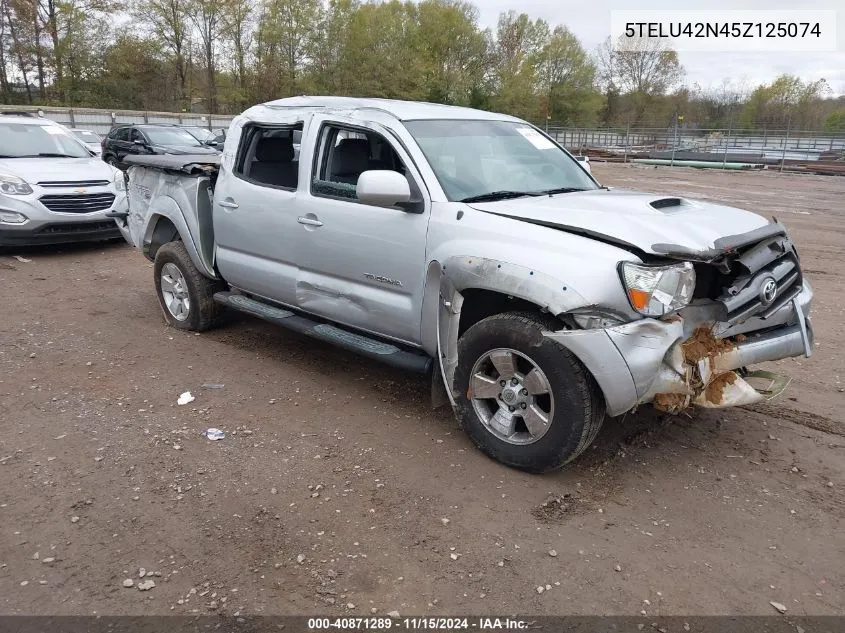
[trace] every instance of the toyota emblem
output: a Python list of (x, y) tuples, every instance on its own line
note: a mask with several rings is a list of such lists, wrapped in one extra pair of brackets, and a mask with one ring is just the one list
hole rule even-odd
[(770, 305), (775, 299), (777, 292), (777, 284), (773, 278), (769, 277), (763, 283), (760, 290), (760, 297), (761, 303), (765, 306)]

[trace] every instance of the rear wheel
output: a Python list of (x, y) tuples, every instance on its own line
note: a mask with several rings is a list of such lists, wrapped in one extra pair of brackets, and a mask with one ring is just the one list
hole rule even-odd
[(469, 328), (459, 340), (455, 384), (460, 422), (465, 431), (485, 453), (507, 465), (532, 472), (542, 472), (559, 468), (581, 454), (595, 440), (604, 418), (604, 401), (593, 379), (573, 354), (563, 346), (542, 334), (554, 325), (538, 315), (506, 313), (488, 317)]
[(191, 259), (182, 241), (175, 241), (162, 245), (156, 253), (154, 268), (156, 291), (165, 319), (169, 325), (183, 330), (202, 331), (207, 330), (218, 323), (222, 314), (222, 307), (214, 301), (213, 294), (226, 288), (222, 282), (207, 278), (198, 270)]

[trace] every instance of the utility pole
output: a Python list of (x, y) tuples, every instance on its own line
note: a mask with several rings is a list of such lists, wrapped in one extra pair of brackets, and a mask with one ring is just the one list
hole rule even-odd
[(733, 103), (732, 101), (729, 111), (729, 125), (727, 137), (725, 141), (725, 148), (723, 156), (722, 169), (724, 170), (726, 167), (726, 162), (728, 151), (728, 144), (729, 144), (732, 127), (733, 109)]
[(676, 114), (675, 117), (675, 122), (673, 143), (671, 159), (670, 166), (673, 166), (674, 162), (675, 152), (677, 146), (678, 132), (678, 127), (679, 121), (683, 121), (683, 117)]
[(781, 172), (783, 171), (784, 167), (786, 150), (789, 139), (792, 112), (790, 108), (788, 118), (787, 127), (785, 139), (783, 145), (782, 158), (779, 170)]

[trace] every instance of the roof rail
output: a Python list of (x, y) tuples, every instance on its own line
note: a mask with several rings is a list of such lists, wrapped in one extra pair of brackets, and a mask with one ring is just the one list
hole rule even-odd
[(321, 104), (307, 105), (279, 105), (271, 103), (257, 104), (275, 110), (286, 110), (290, 109), (301, 110), (313, 110), (323, 112), (345, 112), (368, 111), (378, 112), (386, 115), (398, 121), (402, 120), (394, 113), (385, 109), (370, 105), (360, 105), (341, 106)]

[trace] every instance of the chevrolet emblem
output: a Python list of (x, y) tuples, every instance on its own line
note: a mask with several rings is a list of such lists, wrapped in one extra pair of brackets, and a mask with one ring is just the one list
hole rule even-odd
[(74, 189), (74, 193), (81, 194), (86, 194), (88, 189), (80, 187)]

